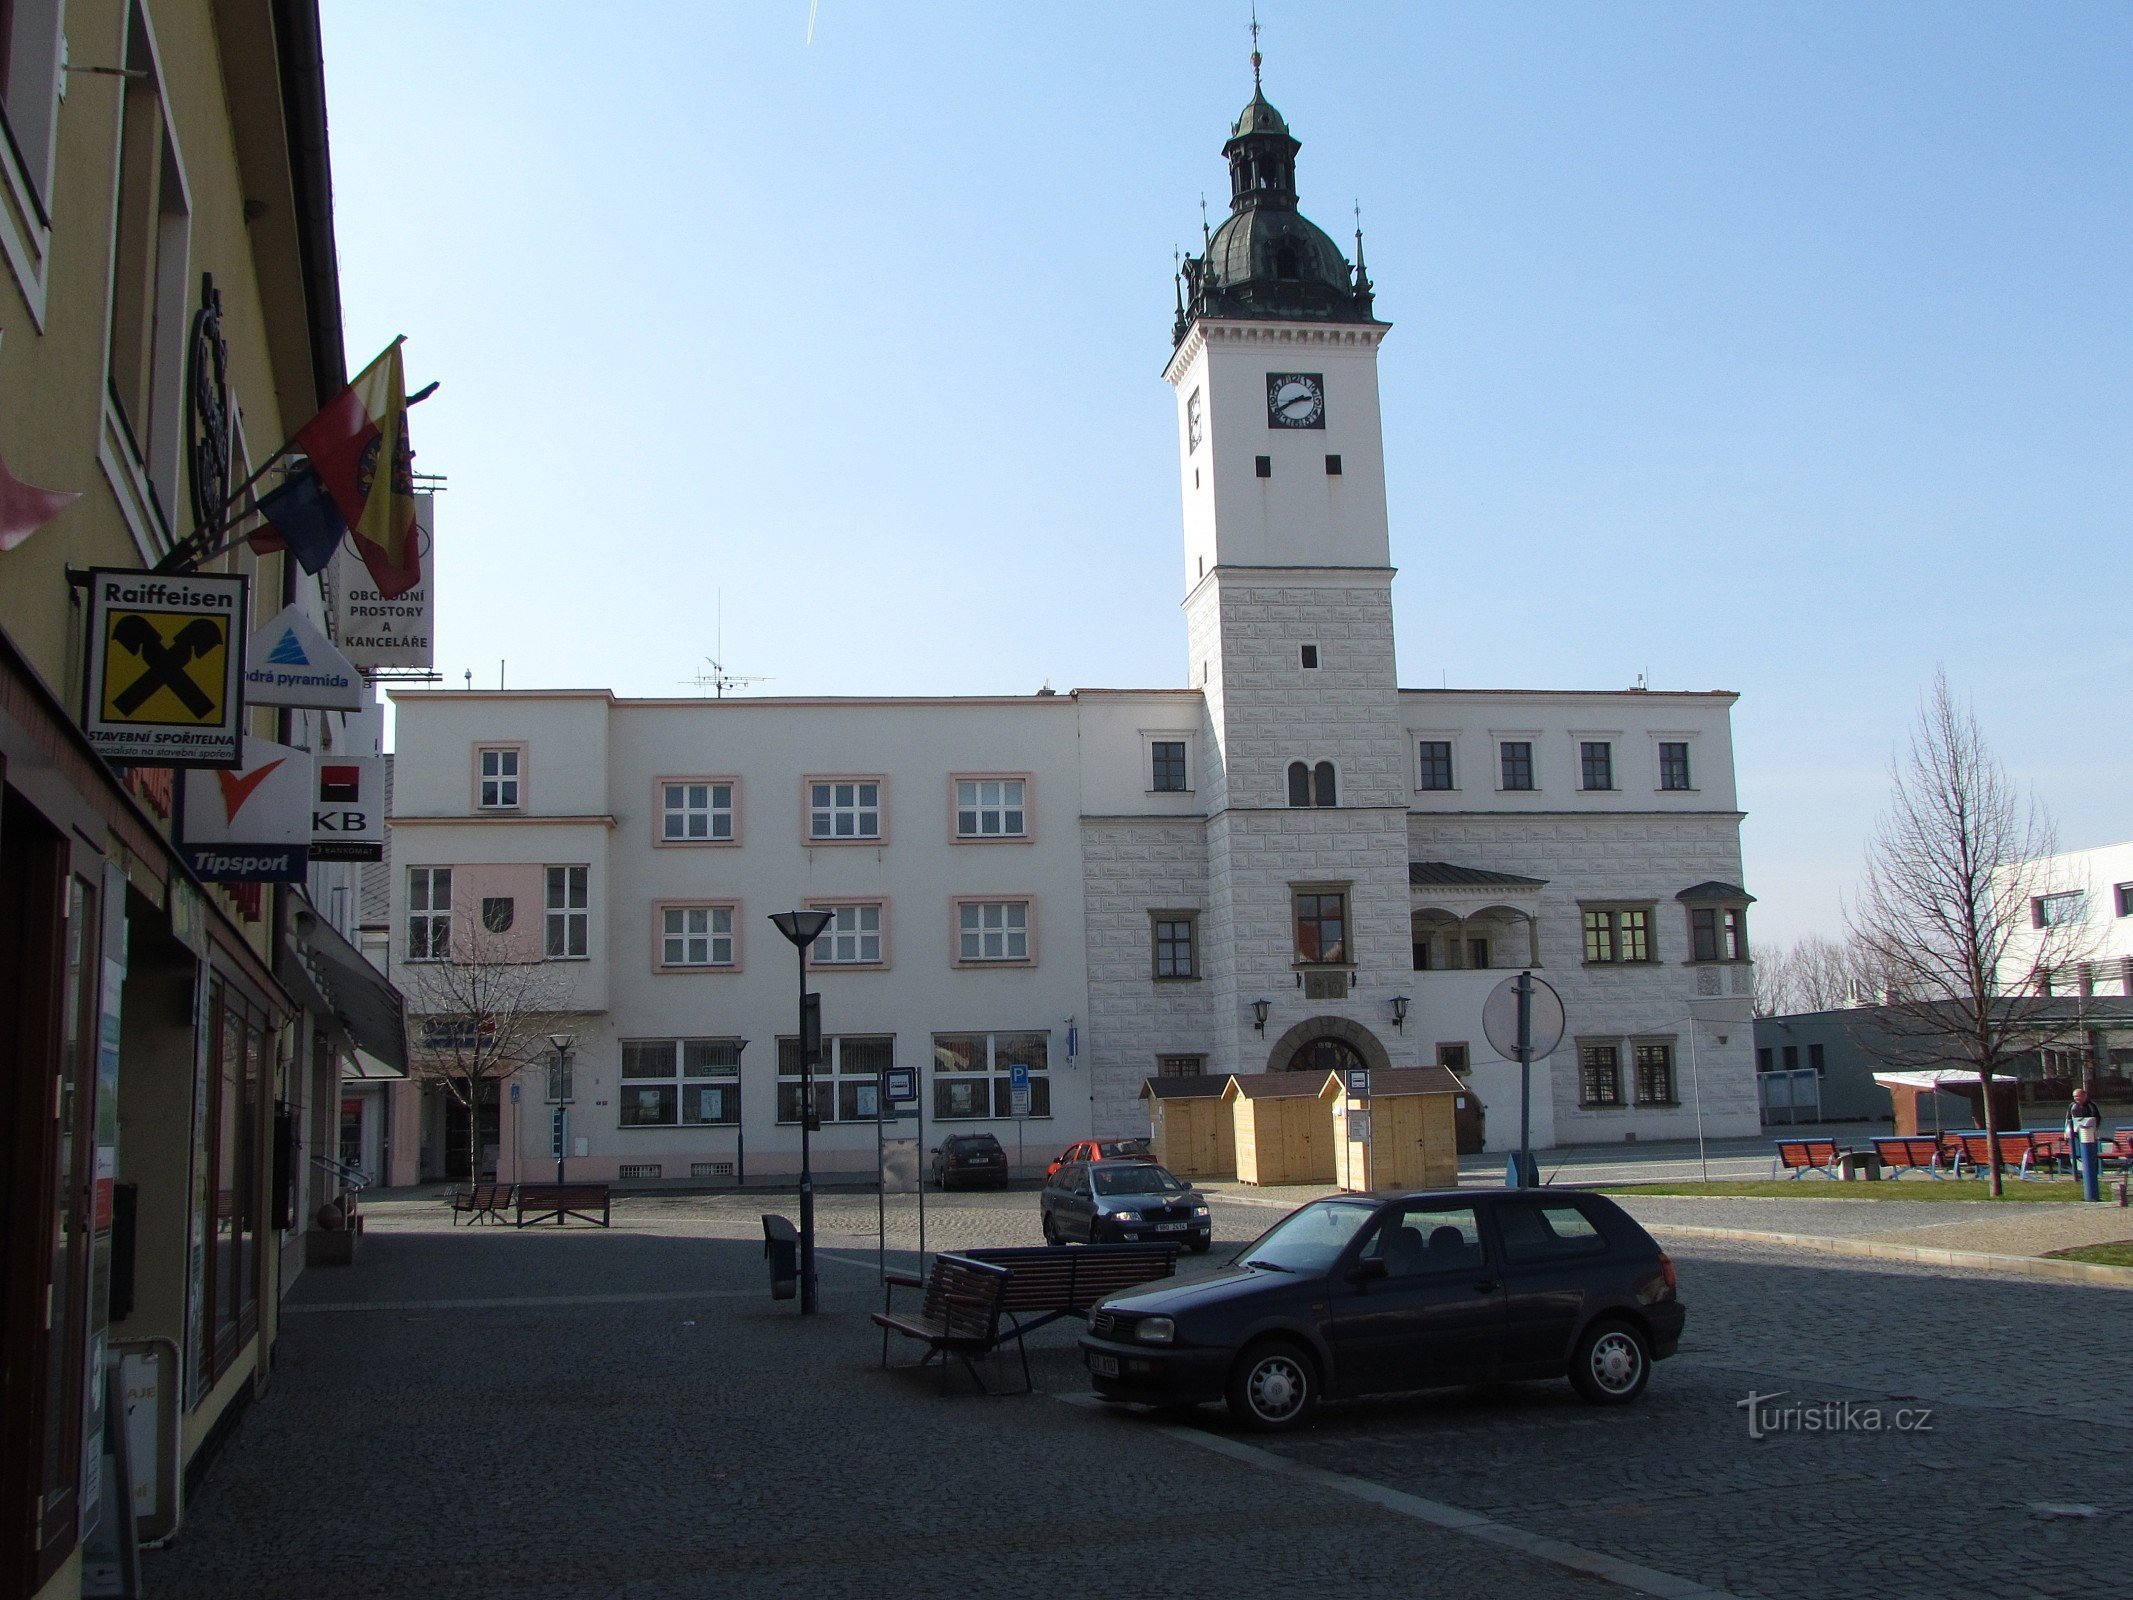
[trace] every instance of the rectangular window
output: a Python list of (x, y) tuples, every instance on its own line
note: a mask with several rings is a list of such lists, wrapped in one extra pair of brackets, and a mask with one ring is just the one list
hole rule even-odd
[[(894, 1063), (894, 1037), (870, 1036), (827, 1037), (823, 1041), (823, 1058), (811, 1075), (817, 1121), (821, 1122), (874, 1122), (880, 1119), (880, 1074)], [(778, 1038), (778, 1121), (789, 1124), (800, 1122), (808, 1083), (800, 1063), (797, 1042), (791, 1035)]]
[(1419, 746), (1419, 777), (1418, 788), (1425, 791), (1448, 790), (1454, 789), (1451, 741), (1420, 741)]
[(585, 959), (589, 952), (589, 907), (588, 890), (589, 868), (585, 866), (548, 866), (546, 870), (546, 954), (549, 959)]
[(661, 841), (671, 843), (730, 843), (734, 838), (734, 785), (729, 781), (686, 781), (661, 784)]
[(1646, 963), (1653, 959), (1650, 935), (1650, 908), (1583, 907), (1582, 914), (1584, 961), (1589, 964)]
[(449, 959), (452, 869), (448, 867), (415, 867), (409, 869), (409, 882), (407, 958), (411, 961), (435, 961)]
[(1660, 770), (1660, 789), (1667, 791), (1686, 791), (1692, 788), (1688, 742), (1662, 741), (1659, 746)]
[(663, 906), (662, 910), (661, 965), (667, 967), (731, 967), (735, 964), (734, 907), (730, 905)]
[(515, 747), (481, 748), (478, 754), (479, 786), (479, 806), (483, 809), (514, 809), (520, 806), (521, 751)]
[(1204, 1054), (1165, 1053), (1157, 1056), (1157, 1077), (1185, 1077), (1203, 1075), (1207, 1072), (1208, 1057)]
[(1811, 1043), (1808, 1047), (1808, 1057), (1809, 1065), (1818, 1077), (1826, 1075), (1825, 1046), (1819, 1043)]
[(1673, 1047), (1665, 1043), (1640, 1043), (1635, 1046), (1635, 1061), (1638, 1104), (1670, 1106), (1678, 1103), (1674, 1080)]
[(1581, 788), (1588, 791), (1613, 790), (1611, 744), (1604, 741), (1584, 741), (1580, 743)]
[(1008, 963), (1029, 961), (1029, 901), (962, 902), (958, 908), (959, 927), (958, 958), (961, 963)]
[[(145, 477), (158, 522), (177, 513), (187, 415), (185, 378), (193, 280), (189, 267), (189, 201), (156, 62), (138, 20), (129, 29), (125, 77), (115, 90), (123, 99), (119, 139), (108, 330), (107, 411)], [(0, 23), (12, 35), (16, 4), (0, 9)], [(10, 101), (9, 134), (16, 132)]]
[(1534, 789), (1533, 747), (1531, 741), (1504, 741), (1500, 743), (1501, 787), (1507, 791), (1530, 791)]
[(1348, 961), (1345, 936), (1345, 892), (1307, 891), (1294, 894), (1295, 961), (1306, 964), (1340, 964)]
[(1328, 454), (1325, 458), (1325, 466), (1327, 475), (1342, 475), (1343, 471), (1342, 457), (1338, 454)]
[(963, 779), (956, 782), (956, 836), (960, 839), (1026, 837), (1025, 781), (1021, 779)]
[(1749, 955), (1745, 927), (1745, 908), (1733, 907), (1723, 909), (1721, 920), (1721, 948), (1724, 960), (1737, 962), (1747, 960)]
[(1691, 960), (1699, 962), (1714, 962), (1720, 959), (1719, 914), (1716, 908), (1693, 908), (1690, 913), (1691, 933)]
[(934, 1037), (934, 1115), (936, 1120), (1009, 1119), (1014, 1115), (1012, 1090), (1015, 1067), (1027, 1068), (1030, 1117), (1050, 1117), (1049, 1034), (1045, 1032), (1005, 1032), (989, 1034), (941, 1034)]
[(2032, 900), (2032, 925), (2039, 928), (2067, 925), (2086, 919), (2085, 896), (2078, 890), (2039, 897)]
[(1195, 958), (1195, 919), (1189, 915), (1158, 913), (1153, 917), (1154, 974), (1157, 979), (1192, 979), (1198, 975)]
[(1440, 1043), (1437, 1047), (1437, 1063), (1459, 1074), (1466, 1074), (1470, 1068), (1470, 1048), (1466, 1042)]
[(861, 903), (816, 908), (830, 910), (833, 918), (811, 948), (811, 963), (816, 966), (855, 966), (878, 965), (884, 961), (883, 924), (884, 907), (879, 903)]
[(1691, 960), (1697, 962), (1734, 962), (1746, 960), (1745, 908), (1697, 907), (1690, 910)]
[(2114, 886), (2115, 910), (2118, 917), (2133, 916), (2133, 883), (2121, 883)]
[(1774, 1069), (1773, 1052), (1770, 1047), (1759, 1047), (1756, 1051), (1757, 1071), (1762, 1072), (1769, 1072)]
[(1255, 459), (1255, 475), (1261, 479), (1269, 479), (1271, 475), (1271, 457), (1266, 455), (1257, 455)]
[(1800, 1065), (1799, 1056), (1799, 1048), (1795, 1045), (1787, 1045), (1782, 1048), (1782, 1058), (1785, 1071), (1797, 1071)]
[(809, 837), (811, 841), (862, 842), (879, 840), (881, 833), (880, 800), (881, 784), (875, 780), (831, 780), (809, 780)]
[(1589, 1107), (1613, 1107), (1622, 1104), (1620, 1073), (1619, 1047), (1611, 1044), (1582, 1046), (1580, 1050), (1580, 1104)]
[(618, 1103), (619, 1127), (700, 1126), (733, 1125), (740, 1121), (740, 1057), (746, 1041), (735, 1038), (624, 1040)]
[(574, 1100), (574, 1054), (570, 1052), (557, 1052), (550, 1050), (545, 1063), (546, 1085), (546, 1102), (550, 1104), (571, 1104)]
[(1157, 740), (1150, 743), (1152, 777), (1151, 787), (1154, 792), (1187, 792), (1186, 742), (1179, 740)]

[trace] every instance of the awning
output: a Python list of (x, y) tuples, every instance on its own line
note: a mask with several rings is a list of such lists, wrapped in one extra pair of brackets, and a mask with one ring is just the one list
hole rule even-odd
[[(1874, 1083), (1885, 1088), (1903, 1088), (1917, 1090), (1934, 1090), (1979, 1086), (1980, 1072), (1967, 1069), (1940, 1069), (1929, 1071), (1906, 1071), (1873, 1074)], [(1994, 1083), (2015, 1083), (2018, 1079), (2008, 1074), (1993, 1074)]]
[(408, 1052), (404, 1000), (398, 990), (341, 934), (315, 912), (295, 918), (294, 946), (304, 972), (326, 1003), (326, 1013), (338, 1022), (355, 1054), (354, 1077), (404, 1079), (408, 1074)]

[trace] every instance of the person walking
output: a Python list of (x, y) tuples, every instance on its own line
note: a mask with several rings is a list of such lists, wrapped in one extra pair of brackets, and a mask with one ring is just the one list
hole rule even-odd
[(2100, 1109), (2090, 1097), (2086, 1084), (2079, 1084), (2074, 1089), (2065, 1120), (2070, 1156), (2081, 1181), (2084, 1200), (2100, 1200)]

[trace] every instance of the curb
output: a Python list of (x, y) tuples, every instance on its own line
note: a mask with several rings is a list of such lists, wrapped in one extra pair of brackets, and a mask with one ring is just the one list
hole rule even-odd
[(1943, 1249), (1870, 1239), (1847, 1239), (1781, 1232), (1650, 1222), (1640, 1224), (1654, 1234), (1780, 1245), (1837, 1254), (1893, 1260), (1979, 1271), (1991, 1271), (2133, 1291), (2133, 1268), (2046, 1258)]

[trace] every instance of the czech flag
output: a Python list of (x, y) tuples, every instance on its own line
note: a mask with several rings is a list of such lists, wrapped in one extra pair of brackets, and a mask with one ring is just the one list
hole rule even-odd
[(391, 599), (416, 587), (422, 579), (412, 480), (412, 452), (406, 429), (406, 400), (400, 344), (397, 340), (294, 436), (338, 512), (382, 597)]

